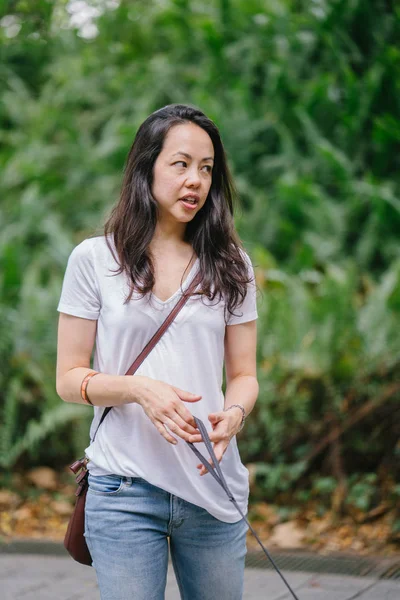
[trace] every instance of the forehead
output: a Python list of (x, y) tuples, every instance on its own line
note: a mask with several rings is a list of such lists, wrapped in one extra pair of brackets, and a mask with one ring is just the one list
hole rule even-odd
[(188, 123), (186, 124), (176, 125), (171, 128), (165, 138), (162, 151), (164, 153), (172, 154), (179, 151), (188, 153), (195, 157), (204, 158), (202, 157), (214, 156), (214, 150), (212, 141), (207, 132), (200, 127), (192, 123)]

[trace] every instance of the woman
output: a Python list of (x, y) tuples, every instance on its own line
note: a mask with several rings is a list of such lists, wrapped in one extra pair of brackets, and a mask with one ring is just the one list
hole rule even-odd
[[(104, 228), (104, 235), (86, 239), (74, 248), (69, 258), (58, 307), (59, 315), (57, 374), (57, 392), (65, 402), (92, 403), (95, 412), (88, 449), (89, 489), (86, 503), (85, 532), (103, 600), (162, 600), (165, 590), (169, 548), (182, 599), (187, 600), (240, 600), (242, 595), (247, 526), (222, 489), (196, 457), (187, 442), (192, 442), (207, 456), (194, 416), (208, 424), (210, 438), (227, 482), (241, 509), (247, 514), (248, 472), (241, 462), (235, 437), (254, 405), (259, 391), (256, 375), (256, 287), (252, 264), (235, 230), (233, 219), (234, 191), (218, 129), (201, 111), (187, 105), (169, 105), (151, 114), (140, 127), (127, 159), (120, 198)], [(133, 376), (123, 375), (200, 271), (202, 282)], [(100, 427), (94, 441), (93, 436), (105, 406), (113, 407)], [(221, 391), (224, 363), (226, 378), (226, 394)], [(89, 363), (95, 343), (93, 370)]]

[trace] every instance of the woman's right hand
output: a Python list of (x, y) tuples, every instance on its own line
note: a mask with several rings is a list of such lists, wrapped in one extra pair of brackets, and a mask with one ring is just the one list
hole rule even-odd
[(137, 400), (149, 418), (163, 437), (169, 442), (173, 444), (177, 444), (177, 440), (168, 431), (166, 427), (178, 436), (187, 441), (189, 441), (190, 436), (199, 433), (193, 416), (183, 402), (198, 402), (203, 396), (186, 391), (162, 381), (149, 378), (145, 378), (145, 382), (141, 387)]

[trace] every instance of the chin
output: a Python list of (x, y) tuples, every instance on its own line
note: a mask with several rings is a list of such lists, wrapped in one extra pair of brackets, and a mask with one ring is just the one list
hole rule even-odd
[(195, 210), (189, 212), (179, 207), (178, 206), (178, 211), (175, 212), (174, 216), (180, 221), (187, 221), (192, 220), (199, 210), (197, 206)]

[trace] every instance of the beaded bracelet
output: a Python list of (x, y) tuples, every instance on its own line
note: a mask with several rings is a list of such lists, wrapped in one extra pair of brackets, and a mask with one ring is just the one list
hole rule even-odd
[(86, 389), (88, 384), (89, 379), (95, 375), (99, 374), (100, 373), (96, 371), (92, 371), (85, 376), (81, 384), (81, 396), (84, 402), (89, 405), (93, 406), (93, 404), (90, 400), (87, 395)]
[(242, 419), (239, 430), (237, 431), (241, 431), (244, 426), (246, 415), (245, 410), (243, 406), (239, 404), (234, 404), (226, 408), (224, 408), (224, 411), (227, 411), (235, 407), (240, 408), (240, 409), (242, 412)]

